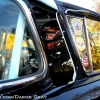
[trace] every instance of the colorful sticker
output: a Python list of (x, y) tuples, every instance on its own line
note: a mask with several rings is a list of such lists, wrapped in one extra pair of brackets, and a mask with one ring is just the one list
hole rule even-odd
[(84, 57), (82, 62), (84, 67), (87, 67), (89, 65), (88, 61), (88, 57), (86, 56)]
[(88, 57), (86, 56), (86, 52), (83, 52), (82, 55), (82, 63), (84, 67), (88, 67), (89, 66)]
[(83, 51), (86, 47), (84, 41), (82, 37), (77, 37), (76, 40), (76, 44), (79, 51)]
[(71, 20), (73, 28), (76, 35), (82, 35), (82, 24), (81, 20), (77, 19), (73, 18), (75, 19), (72, 19), (72, 22)]

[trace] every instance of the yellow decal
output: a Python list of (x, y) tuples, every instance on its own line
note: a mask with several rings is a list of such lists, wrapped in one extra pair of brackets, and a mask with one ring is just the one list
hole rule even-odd
[(76, 40), (76, 44), (79, 51), (83, 51), (86, 47), (84, 41), (82, 37), (77, 37)]

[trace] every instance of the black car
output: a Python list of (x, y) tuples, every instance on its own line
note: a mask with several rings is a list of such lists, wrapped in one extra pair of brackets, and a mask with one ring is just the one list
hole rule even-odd
[[(21, 99), (25, 100), (25, 99), (29, 100), (33, 99), (34, 100), (40, 99), (53, 100), (94, 100), (99, 99), (100, 93), (100, 14), (85, 8), (84, 8), (57, 0), (54, 1), (55, 7), (46, 4), (44, 0), (0, 0), (0, 80), (0, 100), (7, 99)], [(73, 67), (72, 80), (65, 84), (59, 85), (54, 84), (53, 80), (50, 76), (50, 72), (49, 70), (47, 57), (44, 45), (43, 44), (44, 41), (41, 37), (41, 29), (46, 22), (51, 20), (57, 20), (66, 46), (70, 59), (66, 62), (67, 66)], [(59, 82), (61, 81), (59, 78)]]

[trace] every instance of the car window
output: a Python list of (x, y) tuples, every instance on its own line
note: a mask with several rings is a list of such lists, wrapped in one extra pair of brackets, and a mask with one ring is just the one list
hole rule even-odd
[(93, 71), (100, 70), (100, 26), (99, 28), (100, 22), (92, 19), (86, 18), (86, 22), (88, 31), (89, 40), (91, 52), (92, 59)]
[[(48, 67), (50, 71), (50, 73), (49, 73), (52, 80), (55, 86), (57, 86), (73, 82), (76, 76), (75, 77), (76, 73), (74, 76), (74, 66), (71, 58), (69, 54), (68, 49), (64, 40), (64, 38), (60, 30), (57, 20), (56, 15), (56, 11), (52, 12), (51, 10), (36, 6), (34, 7), (33, 8), (34, 16), (36, 21), (37, 27), (39, 31), (39, 34), (41, 39), (42, 45), (43, 45), (47, 60), (48, 64)], [(55, 32), (53, 31), (57, 31), (55, 30), (59, 30), (57, 34), (56, 32), (57, 35), (54, 40), (49, 40), (48, 41), (49, 37), (55, 36)], [(51, 35), (50, 33), (51, 31)], [(52, 33), (54, 32), (54, 34)], [(47, 38), (48, 36), (48, 40)]]
[(29, 75), (34, 73), (38, 71), (39, 69), (39, 58), (37, 50), (34, 44), (35, 44), (31, 34), (32, 34), (29, 27), (28, 23), (23, 13), (19, 7), (13, 2), (9, 0), (10, 1), (6, 0), (4, 1), (0, 1), (0, 79), (2, 80), (18, 78), (19, 77)]
[(81, 62), (82, 62), (83, 68), (85, 68), (89, 70), (90, 70), (89, 62), (88, 57), (88, 52), (86, 51), (88, 51), (86, 43), (86, 36), (84, 30), (83, 19), (81, 18), (68, 16), (68, 18), (67, 16), (70, 27), (71, 31), (75, 44), (77, 48), (77, 50), (79, 54)]
[[(86, 27), (85, 25), (83, 20), (85, 20), (81, 17), (67, 16), (68, 20), (68, 21), (70, 28), (75, 44), (76, 45), (79, 56), (84, 69), (87, 73), (87, 71), (98, 72), (100, 69), (100, 65), (99, 67), (100, 63), (100, 30), (99, 26), (100, 22), (92, 19), (86, 18)], [(85, 31), (85, 26), (87, 31), (86, 33)]]

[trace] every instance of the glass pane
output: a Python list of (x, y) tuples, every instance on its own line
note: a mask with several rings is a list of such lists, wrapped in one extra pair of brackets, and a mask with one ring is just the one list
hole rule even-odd
[(67, 16), (69, 24), (71, 31), (75, 44), (77, 48), (78, 53), (81, 61), (84, 69), (86, 70), (90, 70), (89, 62), (88, 58), (88, 54), (87, 50), (88, 52), (87, 48), (85, 35), (83, 23), (83, 19), (70, 16)]
[(26, 24), (25, 31), (22, 43), (21, 53), (20, 66), (19, 73), (19, 77), (22, 76), (28, 75), (34, 73), (38, 71), (39, 67), (39, 63), (38, 54), (35, 47), (33, 42), (28, 28)]
[(34, 39), (32, 39), (31, 32), (26, 19), (23, 13), (19, 7), (11, 0), (3, 0), (5, 1), (0, 1), (0, 79), (2, 80), (9, 79), (13, 79), (18, 77), (27, 75), (32, 74), (38, 71), (39, 67), (38, 68), (39, 62), (39, 57), (36, 49), (34, 45)]
[(100, 22), (98, 21), (97, 21), (90, 19), (87, 18), (86, 22), (87, 20), (87, 27), (89, 34), (89, 39), (91, 50), (92, 56), (93, 70), (97, 70), (100, 69)]

